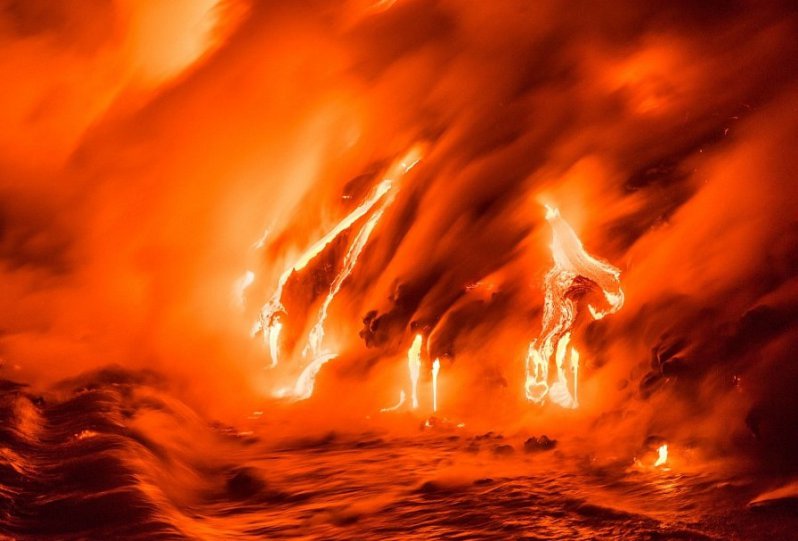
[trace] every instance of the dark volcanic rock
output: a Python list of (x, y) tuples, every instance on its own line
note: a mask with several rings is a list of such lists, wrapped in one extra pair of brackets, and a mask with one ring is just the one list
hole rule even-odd
[(500, 445), (496, 445), (493, 449), (494, 454), (501, 456), (507, 456), (513, 454), (515, 450), (512, 445), (505, 444)]
[(248, 468), (237, 468), (227, 480), (226, 485), (227, 492), (232, 499), (246, 499), (251, 497), (265, 489), (265, 485), (264, 481), (260, 479), (254, 471)]
[(524, 451), (528, 453), (532, 453), (548, 451), (553, 449), (557, 446), (557, 441), (552, 439), (545, 435), (537, 437), (531, 437), (526, 440), (524, 446)]

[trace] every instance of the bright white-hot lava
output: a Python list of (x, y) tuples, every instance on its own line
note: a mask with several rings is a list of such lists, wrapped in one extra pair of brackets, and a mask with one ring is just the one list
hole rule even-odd
[[(384, 199), (379, 207), (368, 219), (356, 235), (345, 255), (343, 266), (333, 282), (327, 295), (319, 311), (316, 322), (309, 334), (307, 345), (303, 351), (303, 355), (311, 354), (314, 358), (323, 354), (322, 345), (325, 333), (324, 326), (330, 306), (346, 280), (356, 266), (359, 257), (368, 242), (370, 237), (387, 208), (394, 202), (397, 188), (395, 183), (394, 187)], [(388, 177), (383, 183), (393, 183), (412, 168), (419, 160), (418, 152), (415, 148), (389, 170)]]
[(384, 180), (374, 189), (366, 200), (342, 220), (331, 230), (302, 254), (297, 261), (283, 272), (278, 282), (278, 286), (268, 302), (262, 307), (258, 321), (253, 330), (255, 334), (263, 332), (269, 346), (272, 366), (276, 366), (279, 361), (279, 339), (282, 328), (281, 315), (285, 313), (285, 308), (282, 303), (283, 291), (292, 274), (303, 269), (343, 232), (365, 215), (392, 189), (392, 181)]
[[(310, 363), (301, 373), (294, 387), (294, 398), (304, 400), (312, 396), (316, 376), (323, 365), (337, 356), (337, 354), (323, 349), (323, 342), (325, 334), (324, 326), (330, 306), (346, 280), (354, 269), (361, 254), (369, 241), (370, 237), (387, 208), (394, 200), (397, 188), (396, 180), (409, 171), (419, 160), (418, 149), (414, 149), (388, 171), (388, 176), (378, 187), (379, 196), (376, 200), (382, 199), (381, 205), (367, 220), (358, 232), (348, 249), (344, 259), (343, 266), (331, 285), (328, 293), (319, 311), (316, 322), (309, 334), (307, 345), (303, 351), (303, 355), (311, 354), (312, 359)], [(381, 187), (387, 184), (390, 189), (383, 194)]]
[(305, 400), (311, 397), (313, 393), (315, 383), (315, 379), (322, 366), (331, 360), (338, 356), (336, 353), (325, 353), (314, 358), (311, 362), (302, 372), (295, 383), (291, 397), (297, 400)]
[(438, 374), (440, 370), (440, 362), (437, 358), (433, 361), (432, 368), (433, 400), (433, 412), (437, 412), (437, 392)]
[(657, 451), (658, 457), (654, 464), (655, 467), (663, 466), (667, 463), (668, 455), (668, 444), (664, 444), (659, 447)]
[(295, 263), (284, 271), (278, 282), (278, 286), (268, 302), (262, 307), (259, 318), (253, 329), (253, 334), (263, 333), (268, 343), (272, 366), (278, 365), (280, 354), (280, 335), (283, 328), (282, 318), (286, 312), (282, 299), (284, 288), (293, 274), (302, 270), (332, 242), (380, 204), (357, 232), (345, 255), (342, 268), (334, 279), (318, 313), (317, 319), (308, 336), (308, 341), (302, 355), (311, 355), (311, 362), (303, 369), (292, 388), (284, 388), (279, 394), (301, 400), (312, 396), (316, 376), (323, 365), (338, 355), (323, 348), (324, 328), (330, 306), (355, 267), (361, 254), (385, 211), (395, 199), (399, 179), (413, 168), (420, 160), (420, 147), (416, 146), (390, 167), (385, 178), (372, 190), (367, 199), (343, 219), (336, 226), (304, 252)]
[[(418, 383), (420, 376), (422, 362), (421, 357), (424, 339), (421, 334), (417, 334), (414, 339), (407, 353), (410, 382), (411, 396), (411, 409), (418, 409), (419, 405), (418, 394)], [(431, 367), (432, 383), (432, 404), (433, 412), (437, 412), (438, 402), (438, 377), (440, 370), (440, 360), (436, 358), (432, 363)], [(398, 403), (394, 406), (382, 408), (380, 412), (390, 412), (398, 410), (405, 402), (406, 396), (404, 391), (401, 391)]]
[[(624, 298), (620, 285), (620, 270), (605, 262), (591, 256), (584, 248), (580, 240), (569, 224), (562, 218), (556, 208), (547, 207), (546, 218), (553, 230), (551, 249), (554, 265), (544, 278), (545, 294), (542, 327), (539, 337), (530, 344), (526, 361), (526, 395), (528, 400), (541, 404), (547, 396), (551, 401), (565, 408), (578, 408), (578, 379), (579, 353), (571, 342), (571, 330), (576, 319), (577, 307), (574, 295), (580, 287), (578, 280), (586, 280), (600, 288), (608, 306), (602, 309), (589, 305), (588, 309), (595, 320), (616, 312), (622, 307)], [(553, 360), (556, 370), (554, 376), (550, 378), (549, 371)]]
[(423, 338), (421, 334), (417, 334), (408, 352), (408, 365), (411, 384), (411, 404), (413, 409), (417, 409), (419, 406), (417, 390), (421, 364), (421, 353)]

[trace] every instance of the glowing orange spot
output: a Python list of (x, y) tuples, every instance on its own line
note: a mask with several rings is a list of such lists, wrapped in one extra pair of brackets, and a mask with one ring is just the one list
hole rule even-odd
[(659, 447), (657, 451), (658, 453), (658, 457), (654, 464), (654, 467), (658, 467), (662, 466), (666, 464), (668, 459), (668, 445), (664, 444)]

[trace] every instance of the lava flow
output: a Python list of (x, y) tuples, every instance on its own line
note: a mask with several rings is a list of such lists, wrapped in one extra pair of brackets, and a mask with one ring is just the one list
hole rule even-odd
[[(553, 234), (551, 249), (554, 265), (545, 276), (545, 296), (542, 327), (539, 338), (530, 343), (526, 363), (526, 396), (531, 401), (540, 403), (548, 396), (552, 402), (566, 408), (578, 408), (579, 351), (571, 344), (571, 331), (577, 316), (577, 295), (592, 283), (600, 288), (607, 303), (607, 308), (601, 309), (588, 305), (592, 319), (602, 319), (605, 315), (617, 312), (623, 306), (624, 296), (620, 286), (620, 271), (607, 263), (599, 260), (587, 253), (577, 235), (556, 208), (547, 207), (546, 219), (551, 226)], [(549, 370), (553, 360), (556, 371), (553, 377), (549, 377)]]
[(421, 352), (423, 341), (422, 335), (416, 335), (410, 348), (408, 351), (407, 356), (411, 390), (411, 407), (414, 409), (418, 409), (419, 405), (418, 392), (418, 383), (420, 374), (421, 362)]
[(276, 396), (303, 400), (312, 396), (316, 376), (323, 365), (335, 358), (338, 354), (323, 349), (324, 327), (330, 305), (353, 270), (371, 235), (385, 211), (395, 199), (398, 179), (409, 172), (421, 160), (420, 149), (417, 145), (389, 169), (388, 176), (376, 187), (365, 201), (343, 219), (331, 230), (304, 252), (296, 262), (281, 274), (277, 287), (270, 299), (261, 309), (259, 318), (251, 331), (255, 335), (262, 333), (267, 337), (272, 368), (277, 366), (280, 353), (280, 336), (283, 326), (282, 318), (286, 313), (282, 300), (284, 288), (292, 276), (306, 268), (309, 263), (320, 254), (340, 235), (377, 207), (356, 234), (345, 255), (342, 268), (335, 278), (318, 313), (317, 319), (308, 336), (308, 342), (303, 352), (303, 356), (310, 354), (311, 360), (299, 375), (293, 387), (278, 389)]
[(438, 376), (440, 369), (440, 359), (435, 359), (432, 364), (432, 374), (433, 408), (433, 412), (437, 412), (438, 408)]
[(798, 527), (798, 267), (798, 3), (788, 0), (566, 2), (562, 0), (341, 0), (261, 1), (251, 0), (0, 0), (0, 396), (0, 540), (235, 540), (652, 539), (772, 541), (795, 538)]
[[(336, 226), (304, 252), (300, 256), (298, 260), (281, 274), (276, 289), (267, 303), (263, 306), (258, 320), (253, 327), (253, 334), (263, 333), (267, 337), (272, 366), (276, 366), (279, 361), (279, 343), (282, 326), (281, 318), (285, 311), (282, 301), (283, 291), (288, 281), (293, 274), (302, 270), (344, 231), (349, 228), (372, 209), (375, 205), (389, 193), (393, 187), (392, 180), (386, 179), (379, 184), (365, 201), (343, 219)], [(364, 241), (355, 243), (350, 250), (350, 254), (355, 250), (353, 257), (348, 254), (347, 259), (352, 261), (349, 265), (353, 266), (359, 252), (373, 228), (371, 219), (357, 237), (365, 237)], [(342, 271), (340, 283), (346, 277)], [(322, 315), (319, 322), (323, 323)], [(326, 308), (322, 314), (326, 313)], [(320, 338), (315, 341), (320, 342)]]

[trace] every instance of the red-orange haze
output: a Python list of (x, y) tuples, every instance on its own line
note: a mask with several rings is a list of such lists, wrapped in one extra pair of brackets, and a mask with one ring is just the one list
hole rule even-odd
[[(2, 377), (41, 386), (109, 365), (160, 373), (176, 393), (205, 413), (230, 419), (254, 409), (297, 416), (308, 429), (368, 418), (390, 424), (412, 409), (408, 351), (417, 334), (423, 335), (416, 422), (432, 415), (432, 363), (437, 357), (437, 416), (466, 426), (544, 429), (556, 435), (589, 434), (597, 445), (636, 447), (650, 435), (699, 447), (705, 454), (748, 456), (754, 464), (793, 469), (798, 448), (798, 384), (796, 315), (798, 311), (798, 62), (798, 16), (790, 2), (615, 2), (497, 1), (264, 1), (186, 0), (165, 2), (6, 0), (0, 3), (0, 324)], [(601, 297), (581, 298), (571, 341), (581, 357), (578, 410), (529, 403), (524, 395), (524, 361), (530, 341), (540, 333), (544, 277), (553, 264), (544, 204), (557, 207), (591, 254), (618, 268), (626, 302), (618, 313), (593, 322), (585, 306)], [(280, 363), (272, 369), (268, 341), (250, 332), (286, 269), (371, 194), (394, 166), (393, 191), (368, 212), (380, 212), (326, 314), (324, 346), (338, 355), (319, 368), (311, 398), (293, 403), (286, 398), (310, 360), (301, 354), (326, 297), (369, 214), (348, 228), (284, 285)], [(412, 148), (421, 158), (412, 168), (394, 169)], [(408, 393), (402, 412), (381, 414), (402, 392)]]

